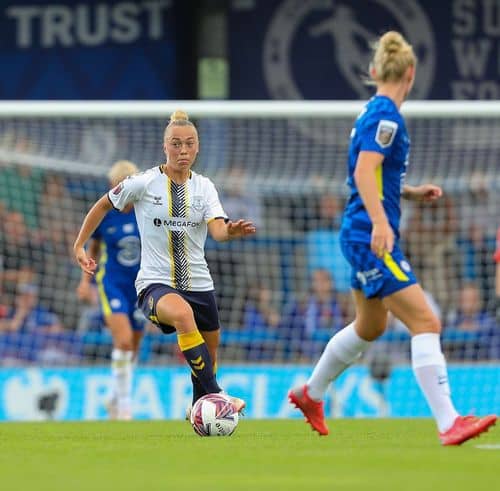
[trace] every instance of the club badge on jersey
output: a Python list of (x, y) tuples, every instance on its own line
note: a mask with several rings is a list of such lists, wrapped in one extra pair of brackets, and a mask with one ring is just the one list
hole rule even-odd
[(384, 120), (380, 120), (377, 129), (376, 133), (375, 140), (382, 148), (386, 148), (390, 146), (394, 140), (397, 131), (398, 125), (393, 121)]

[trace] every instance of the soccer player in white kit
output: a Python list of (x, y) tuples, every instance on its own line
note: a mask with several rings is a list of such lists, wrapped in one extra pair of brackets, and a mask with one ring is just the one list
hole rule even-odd
[[(179, 347), (191, 369), (193, 384), (193, 402), (204, 394), (222, 392), (215, 378), (215, 371), (220, 334), (220, 327), (213, 282), (204, 255), (204, 245), (208, 231), (215, 241), (226, 241), (251, 235), (256, 232), (255, 226), (247, 220), (230, 221), (224, 212), (214, 185), (209, 179), (191, 170), (199, 150), (199, 142), (197, 130), (184, 111), (176, 111), (172, 115), (164, 133), (165, 163), (124, 180), (95, 203), (86, 216), (74, 245), (75, 256), (83, 271), (93, 274), (96, 268), (95, 260), (87, 255), (84, 245), (111, 208), (122, 210), (133, 202), (141, 240), (141, 266), (135, 283), (139, 306), (147, 317), (165, 333), (176, 332)], [(233, 397), (232, 402), (239, 412), (245, 407), (245, 401)]]

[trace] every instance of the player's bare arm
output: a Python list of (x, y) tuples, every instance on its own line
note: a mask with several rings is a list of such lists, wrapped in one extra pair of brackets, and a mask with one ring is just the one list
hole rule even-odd
[(378, 152), (362, 151), (359, 155), (356, 165), (354, 176), (358, 190), (373, 225), (372, 233), (371, 246), (372, 251), (379, 257), (383, 257), (386, 252), (392, 252), (394, 244), (394, 233), (389, 223), (379, 195), (376, 174), (376, 169), (382, 165), (384, 156)]
[(75, 258), (84, 272), (93, 275), (97, 266), (97, 265), (93, 257), (88, 256), (84, 246), (92, 234), (108, 212), (112, 209), (112, 205), (107, 195), (106, 194), (99, 199), (87, 213), (73, 247)]
[[(79, 299), (86, 302), (91, 302), (92, 299), (91, 282), (92, 275), (82, 270), (81, 278), (76, 291)], [(100, 251), (100, 241), (95, 239), (91, 239), (88, 243), (87, 252), (87, 256), (93, 259), (96, 264), (98, 263), (98, 258)]]
[(252, 235), (256, 233), (256, 228), (251, 221), (248, 221), (241, 219), (235, 222), (231, 221), (226, 222), (222, 219), (216, 219), (208, 223), (208, 229), (212, 238), (219, 242), (223, 242)]
[(443, 193), (441, 188), (438, 186), (430, 183), (417, 186), (404, 185), (403, 188), (402, 195), (403, 199), (414, 201), (427, 202), (431, 202), (435, 201), (441, 197)]

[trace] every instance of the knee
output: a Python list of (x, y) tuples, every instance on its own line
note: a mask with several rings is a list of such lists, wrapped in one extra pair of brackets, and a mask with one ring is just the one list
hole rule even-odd
[(132, 335), (132, 333), (120, 333), (120, 335), (116, 336), (114, 340), (114, 347), (120, 350), (125, 351), (133, 351), (134, 349), (134, 345)]
[(357, 334), (363, 339), (367, 341), (374, 341), (384, 333), (386, 329), (387, 323), (387, 317), (385, 317), (377, 320), (375, 319), (368, 321), (357, 318), (355, 322)]
[(379, 323), (374, 323), (371, 330), (369, 337), (370, 338), (365, 340), (371, 341), (375, 340), (383, 334), (384, 334), (387, 325), (386, 322), (381, 322)]
[(433, 314), (419, 320), (412, 325), (408, 327), (412, 335), (427, 333), (431, 333), (440, 334), (442, 330), (442, 325), (440, 320), (437, 316)]
[(196, 328), (193, 311), (190, 306), (186, 304), (180, 308), (175, 311), (172, 316), (172, 324), (174, 328), (178, 331), (191, 330), (190, 328), (192, 327)]
[(428, 332), (430, 332), (440, 334), (442, 330), (442, 325), (440, 319), (436, 316), (435, 315), (430, 319), (428, 320), (426, 325), (427, 331)]

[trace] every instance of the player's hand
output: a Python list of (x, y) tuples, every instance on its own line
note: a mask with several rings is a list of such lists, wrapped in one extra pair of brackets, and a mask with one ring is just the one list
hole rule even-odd
[(377, 224), (373, 224), (371, 239), (371, 250), (380, 258), (384, 257), (385, 253), (391, 253), (393, 249), (394, 245), (394, 233), (390, 224), (386, 221)]
[(439, 186), (432, 184), (424, 184), (422, 185), (416, 186), (412, 188), (412, 196), (415, 201), (427, 202), (431, 202), (435, 201), (441, 197), (443, 193), (441, 188)]
[(87, 256), (85, 249), (82, 247), (75, 249), (75, 255), (76, 259), (80, 266), (83, 271), (89, 274), (93, 275), (97, 267), (96, 263), (93, 258)]
[(241, 219), (235, 222), (229, 221), (227, 224), (227, 232), (230, 239), (243, 237), (255, 234), (256, 232), (256, 228), (252, 222)]

